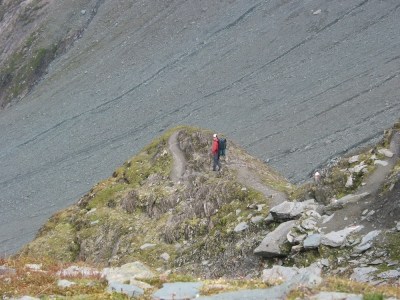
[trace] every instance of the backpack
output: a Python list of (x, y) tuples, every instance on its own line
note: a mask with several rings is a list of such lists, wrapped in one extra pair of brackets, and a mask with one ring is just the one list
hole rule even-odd
[(225, 156), (225, 153), (227, 142), (225, 138), (220, 138), (219, 141), (219, 145), (218, 152), (219, 156)]

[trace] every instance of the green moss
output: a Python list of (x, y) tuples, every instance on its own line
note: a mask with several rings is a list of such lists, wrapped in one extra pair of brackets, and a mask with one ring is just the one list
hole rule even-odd
[(387, 233), (385, 242), (384, 243), (386, 249), (388, 250), (390, 259), (393, 260), (400, 260), (400, 232), (394, 232), (390, 233)]
[(116, 198), (118, 193), (122, 191), (126, 188), (126, 186), (122, 184), (116, 184), (114, 185), (108, 186), (96, 193), (95, 195), (88, 204), (87, 208), (90, 209), (107, 206), (111, 203), (111, 206), (114, 199), (114, 202)]
[(376, 293), (368, 293), (364, 295), (363, 296), (363, 300), (382, 300), (384, 299), (384, 295), (379, 293), (380, 294)]

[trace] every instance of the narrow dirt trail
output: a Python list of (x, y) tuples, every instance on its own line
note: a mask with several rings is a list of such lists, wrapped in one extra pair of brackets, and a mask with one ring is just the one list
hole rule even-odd
[(242, 167), (234, 165), (238, 172), (238, 180), (244, 184), (262, 193), (266, 198), (270, 199), (270, 203), (271, 207), (273, 207), (287, 200), (287, 198), (284, 193), (274, 190), (262, 183), (259, 177), (248, 169), (247, 167)]
[(288, 199), (284, 193), (277, 191), (266, 185), (262, 181), (259, 176), (252, 171), (245, 162), (241, 160), (237, 157), (232, 157), (228, 163), (230, 167), (237, 171), (238, 177), (238, 181), (245, 185), (254, 189), (262, 193), (266, 198), (270, 200), (270, 207), (273, 207), (287, 200)]
[[(383, 218), (376, 209), (381, 205), (382, 198), (379, 195), (384, 182), (392, 170), (398, 159), (400, 154), (400, 132), (395, 132), (392, 138), (389, 149), (394, 155), (390, 158), (385, 158), (384, 161), (388, 163), (386, 166), (378, 165), (374, 171), (365, 181), (365, 185), (361, 186), (354, 194), (368, 193), (369, 195), (366, 197), (353, 203), (349, 203), (343, 208), (334, 212), (333, 216), (322, 228), (324, 233), (340, 230), (348, 226), (357, 225), (364, 225), (362, 232), (368, 232), (375, 229), (382, 228)], [(372, 218), (366, 218), (366, 213), (373, 213)]]
[(178, 137), (179, 131), (175, 131), (170, 137), (168, 141), (169, 149), (173, 157), (173, 167), (170, 176), (171, 180), (176, 184), (180, 182), (184, 173), (186, 169), (186, 160), (182, 151), (181, 151), (177, 137)]

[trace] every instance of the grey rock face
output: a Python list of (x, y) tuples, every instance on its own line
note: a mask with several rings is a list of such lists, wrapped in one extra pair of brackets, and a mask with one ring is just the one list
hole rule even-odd
[(292, 220), (281, 224), (272, 232), (268, 233), (259, 246), (254, 250), (254, 254), (266, 257), (275, 257), (284, 256), (288, 254), (282, 248), (283, 244), (287, 242), (287, 235), (291, 229), (295, 226), (296, 221)]

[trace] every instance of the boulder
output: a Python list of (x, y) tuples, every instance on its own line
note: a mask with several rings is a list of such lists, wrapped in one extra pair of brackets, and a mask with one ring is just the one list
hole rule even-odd
[(350, 276), (350, 280), (351, 279), (358, 282), (368, 282), (372, 280), (373, 279), (373, 275), (370, 274), (373, 273), (377, 271), (378, 269), (374, 267), (361, 267), (359, 268), (354, 268), (352, 275)]
[(355, 247), (354, 250), (355, 253), (361, 253), (367, 250), (372, 246), (373, 240), (374, 238), (378, 236), (381, 232), (380, 230), (376, 230), (370, 232), (362, 238), (360, 244)]
[(354, 203), (368, 196), (371, 193), (365, 192), (364, 193), (358, 194), (349, 194), (337, 200), (336, 199), (332, 201), (333, 202), (329, 205), (328, 210), (337, 209), (343, 208), (346, 204), (350, 203)]
[(264, 219), (264, 217), (262, 216), (256, 216), (251, 218), (251, 223), (256, 224), (261, 223)]
[(396, 270), (387, 270), (389, 271), (382, 272), (376, 275), (380, 278), (385, 279), (396, 279), (400, 278), (400, 271)]
[(322, 235), (321, 240), (321, 244), (332, 247), (341, 247), (345, 243), (348, 236), (349, 235), (354, 232), (361, 230), (364, 226), (351, 226), (353, 227), (348, 227), (342, 230), (335, 232), (331, 232), (327, 234)]
[(348, 188), (353, 186), (353, 179), (352, 175), (349, 175), (346, 182), (345, 187)]
[(109, 292), (115, 292), (122, 293), (128, 296), (129, 297), (135, 297), (143, 294), (144, 293), (143, 289), (131, 284), (122, 283), (118, 282), (109, 282), (109, 284), (107, 290)]
[(239, 233), (237, 232), (241, 232), (249, 228), (249, 226), (246, 222), (242, 222), (240, 223), (234, 228), (234, 232)]
[(262, 274), (262, 278), (263, 282), (266, 282), (272, 284), (281, 283), (286, 281), (290, 279), (299, 273), (299, 269), (296, 267), (287, 267), (275, 265), (270, 269), (264, 269)]
[(267, 234), (265, 238), (264, 238), (259, 246), (254, 250), (254, 254), (265, 257), (280, 257), (285, 256), (289, 253), (290, 249), (284, 249), (284, 244), (288, 243), (287, 239), (287, 235), (291, 229), (296, 225), (296, 221), (292, 220), (293, 221), (288, 221), (279, 225), (275, 230)]
[(383, 155), (389, 158), (393, 157), (394, 153), (388, 149), (382, 148), (383, 149), (378, 149), (378, 153)]
[(193, 299), (199, 297), (199, 291), (202, 286), (202, 282), (176, 282), (174, 283), (164, 283), (162, 288), (157, 291), (153, 294), (152, 299), (176, 300), (180, 300)]
[(359, 155), (355, 155), (355, 156), (350, 157), (348, 160), (349, 163), (351, 164), (359, 161)]
[(302, 202), (293, 202), (285, 201), (275, 207), (271, 208), (270, 212), (273, 217), (275, 221), (283, 221), (295, 219), (299, 218), (306, 210), (318, 210), (319, 205), (315, 203), (314, 199), (312, 199)]
[(169, 261), (170, 257), (171, 256), (167, 253), (165, 252), (161, 254), (160, 257), (162, 260), (166, 262)]
[(314, 217), (311, 217), (303, 220), (302, 220), (300, 224), (301, 228), (302, 228), (307, 231), (318, 231), (317, 222)]
[(358, 165), (354, 166), (351, 170), (352, 172), (357, 173), (359, 173), (360, 172), (368, 166), (363, 162)]
[(315, 233), (317, 234), (312, 234), (307, 237), (303, 242), (303, 247), (306, 249), (310, 249), (317, 248), (320, 246), (321, 242), (321, 234)]
[(62, 279), (63, 280), (58, 280), (57, 285), (58, 287), (65, 288), (70, 287), (76, 284), (77, 283), (68, 280)]
[(102, 274), (109, 282), (116, 282), (123, 283), (128, 282), (133, 279), (140, 278), (150, 278), (154, 277), (154, 273), (149, 270), (145, 265), (139, 262), (134, 262), (132, 263), (128, 263), (120, 267), (116, 267), (108, 268), (103, 269)]

